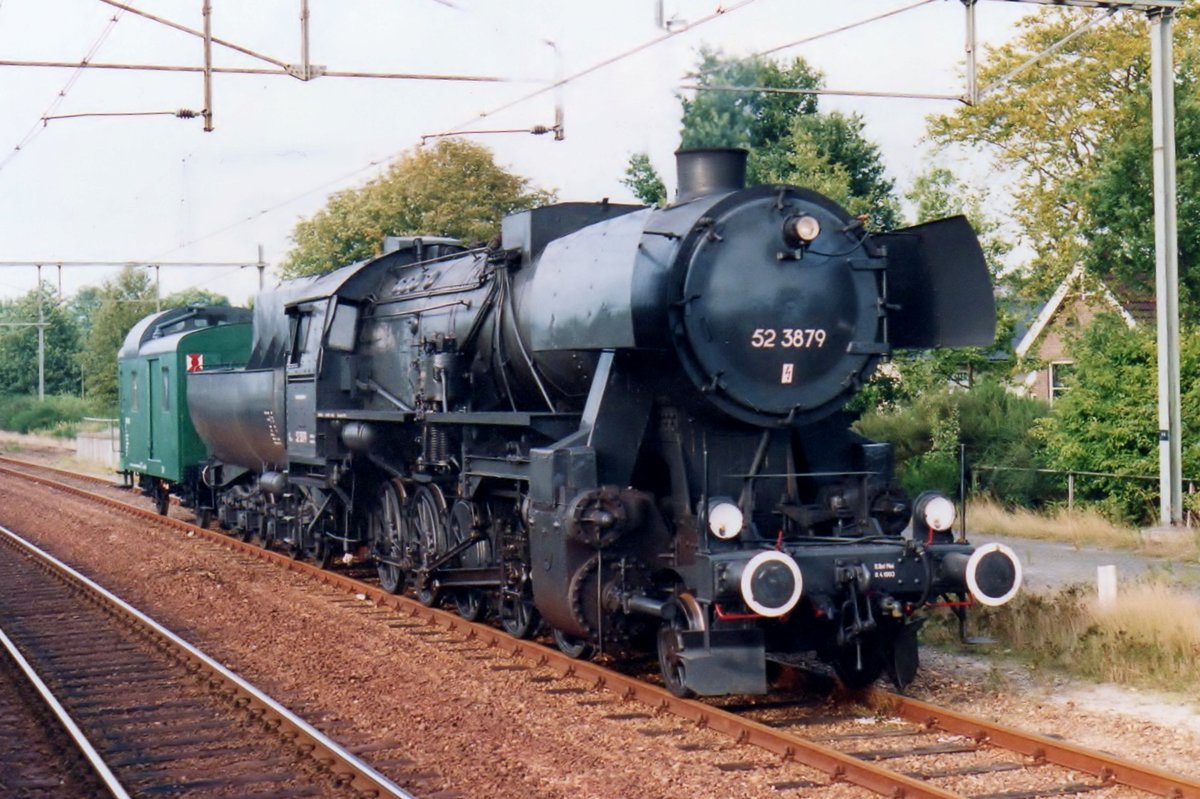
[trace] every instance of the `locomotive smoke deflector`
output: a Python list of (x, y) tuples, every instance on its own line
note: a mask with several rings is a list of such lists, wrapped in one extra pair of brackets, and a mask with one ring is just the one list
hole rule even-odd
[(887, 267), (888, 338), (891, 346), (899, 348), (933, 348), (937, 347), (990, 346), (995, 342), (995, 303), (989, 271), (976, 235), (964, 216), (955, 216), (871, 237), (887, 249)]
[(737, 191), (745, 187), (747, 150), (735, 148), (705, 148), (680, 150), (675, 153), (676, 157), (678, 188), (675, 204), (681, 204), (703, 196)]

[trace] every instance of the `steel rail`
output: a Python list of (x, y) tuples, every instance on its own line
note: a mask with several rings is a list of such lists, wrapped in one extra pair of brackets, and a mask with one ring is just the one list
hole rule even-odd
[(1181, 799), (1200, 799), (1200, 781), (1172, 774), (1158, 769), (1080, 747), (1072, 744), (933, 705), (919, 700), (876, 690), (871, 700), (879, 709), (891, 712), (911, 722), (965, 736), (1048, 763), (1091, 774), (1109, 782), (1115, 782), (1154, 794)]
[[(388, 593), (379, 588), (228, 536), (55, 481), (0, 466), (0, 474), (11, 474), (97, 502), (141, 518), (154, 521), (313, 578), (328, 585), (436, 625), (554, 670), (561, 676), (590, 680), (595, 688), (613, 691), (627, 701), (637, 701), (660, 713), (668, 713), (778, 755), (784, 760), (814, 768), (832, 777), (896, 799), (962, 799), (956, 794), (803, 738), (698, 701), (678, 698), (666, 690), (585, 660), (576, 660), (536, 642), (514, 639), (491, 625), (469, 622), (448, 611), (427, 607), (409, 598)], [(1121, 759), (883, 691), (874, 691), (869, 698), (880, 707), (918, 724), (930, 725), (1033, 758), (1098, 776), (1103, 779), (1159, 795), (1181, 799), (1200, 799), (1200, 782)]]
[(130, 796), (79, 727), (31, 665), (4, 632), (0, 629), (0, 645), (28, 682), (33, 686), (45, 705), (49, 709), (65, 732), (70, 736), (97, 776), (114, 799), (130, 799)]
[[(329, 769), (355, 788), (370, 795), (410, 799), (415, 798), (269, 696), (180, 637), (73, 568), (0, 525), (0, 536), (14, 547), (47, 566), (61, 579), (81, 589), (101, 605), (163, 643), (184, 661), (201, 669), (235, 691), (251, 710), (261, 712), (263, 717), (277, 722), (290, 733), (295, 733), (295, 742), (313, 747), (320, 755), (319, 759), (329, 759)], [(83, 496), (99, 497), (83, 490), (55, 483), (60, 490)], [(32, 479), (44, 485), (53, 482), (5, 469), (0, 471)], [(132, 509), (156, 519), (164, 518), (136, 508)], [(182, 526), (195, 530), (200, 529), (179, 521)], [(108, 499), (109, 504), (119, 506), (124, 505)]]

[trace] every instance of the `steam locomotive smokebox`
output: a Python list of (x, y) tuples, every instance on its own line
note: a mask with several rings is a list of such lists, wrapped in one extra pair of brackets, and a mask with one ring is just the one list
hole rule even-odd
[(745, 187), (746, 176), (747, 150), (735, 148), (708, 148), (681, 150), (675, 152), (678, 184), (676, 203), (684, 203), (701, 196), (733, 192)]

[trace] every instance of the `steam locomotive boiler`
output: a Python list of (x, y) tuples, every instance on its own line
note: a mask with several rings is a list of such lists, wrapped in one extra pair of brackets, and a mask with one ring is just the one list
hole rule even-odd
[(853, 434), (839, 411), (893, 349), (991, 344), (995, 320), (991, 283), (976, 238), (961, 216), (876, 236), (826, 197), (792, 185), (744, 188), (744, 151), (705, 150), (679, 153), (679, 197), (663, 209), (607, 203), (566, 203), (506, 217), (498, 246), (469, 249), (448, 238), (391, 238), (382, 256), (322, 275), (285, 283), (257, 300), (247, 367), (189, 374), (187, 405), (210, 455), (199, 471), (221, 525), (315, 559), (369, 557), (388, 591), (412, 590), (426, 604), (450, 600), (467, 619), (493, 614), (513, 636), (531, 636), (545, 623), (560, 648), (576, 656), (656, 651), (666, 686), (680, 695), (766, 692), (767, 662), (815, 652), (850, 685), (866, 685), (885, 671), (902, 687), (917, 673), (917, 630), (930, 603), (1002, 604), (1018, 591), (1022, 568), (1011, 551), (995, 544), (977, 548), (953, 537), (954, 505), (945, 497), (925, 494), (914, 505), (894, 480), (891, 447)]

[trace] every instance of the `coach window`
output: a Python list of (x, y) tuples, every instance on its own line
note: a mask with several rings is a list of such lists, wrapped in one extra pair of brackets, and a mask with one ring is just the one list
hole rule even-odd
[(131, 410), (135, 413), (139, 411), (139, 388), (138, 373), (135, 369), (131, 369), (129, 374), (130, 376), (130, 398)]
[(163, 366), (161, 370), (162, 382), (162, 411), (171, 411), (170, 394), (170, 389), (171, 388), (169, 367)]

